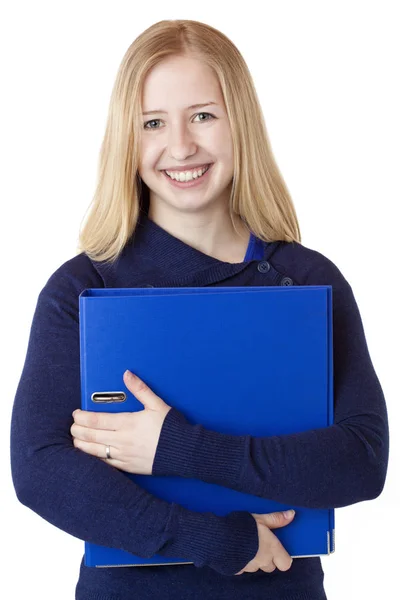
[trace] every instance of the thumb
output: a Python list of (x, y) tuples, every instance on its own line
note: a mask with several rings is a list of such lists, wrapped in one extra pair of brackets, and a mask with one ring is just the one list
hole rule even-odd
[(263, 524), (265, 524), (269, 529), (273, 529), (283, 527), (290, 523), (293, 519), (295, 512), (294, 510), (290, 510), (284, 511), (262, 514), (258, 514), (252, 515)]
[(159, 408), (160, 404), (164, 403), (162, 399), (152, 391), (146, 383), (135, 374), (132, 373), (128, 370), (126, 370), (123, 375), (123, 379), (126, 386), (129, 390), (146, 408), (155, 410)]

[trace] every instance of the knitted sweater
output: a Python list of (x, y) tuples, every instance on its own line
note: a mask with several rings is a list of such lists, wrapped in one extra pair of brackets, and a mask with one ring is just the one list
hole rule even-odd
[(324, 575), (319, 557), (294, 559), (290, 570), (236, 574), (254, 557), (259, 547), (256, 522), (249, 512), (237, 511), (222, 517), (209, 512), (199, 513), (154, 497), (114, 467), (74, 447), (70, 431), (73, 410), (80, 406), (79, 294), (86, 288), (125, 287), (332, 285), (333, 295), (334, 390), (335, 422), (329, 427), (288, 435), (266, 437), (234, 436), (207, 430), (199, 424), (190, 424), (178, 410), (172, 408), (164, 421), (154, 461), (153, 474), (193, 477), (284, 503), (311, 508), (337, 508), (378, 497), (384, 486), (388, 462), (389, 436), (385, 399), (369, 354), (360, 314), (351, 287), (337, 267), (325, 256), (296, 242), (256, 242), (252, 258), (236, 264), (226, 263), (192, 248), (154, 223), (143, 212), (135, 232), (114, 265), (91, 261), (84, 252), (63, 263), (49, 278), (39, 295), (33, 318), (25, 361), (14, 401), (11, 428), (11, 456), (13, 483), (19, 500), (49, 522), (79, 539), (144, 556), (184, 557), (195, 564), (136, 567), (96, 568), (85, 566), (82, 559), (75, 600), (200, 599), (326, 600), (323, 583)]

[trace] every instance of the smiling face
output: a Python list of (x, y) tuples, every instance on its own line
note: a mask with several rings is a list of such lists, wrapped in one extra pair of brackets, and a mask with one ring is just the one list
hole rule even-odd
[[(142, 103), (144, 114), (140, 116), (142, 132), (139, 174), (150, 191), (150, 211), (159, 205), (164, 212), (170, 210), (189, 213), (210, 212), (221, 209), (221, 204), (228, 206), (233, 176), (233, 148), (229, 121), (218, 79), (210, 67), (195, 58), (177, 56), (166, 59), (153, 68), (146, 78), (143, 91)], [(211, 165), (210, 169), (204, 174), (201, 167)], [(166, 174), (165, 169), (173, 176), (173, 180)], [(185, 174), (176, 174), (183, 169)]]

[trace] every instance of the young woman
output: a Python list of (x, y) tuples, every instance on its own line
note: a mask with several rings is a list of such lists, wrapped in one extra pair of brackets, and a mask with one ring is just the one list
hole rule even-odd
[[(101, 155), (98, 184), (92, 208), (80, 237), (80, 253), (59, 267), (50, 277), (39, 296), (33, 319), (26, 359), (14, 402), (11, 435), (12, 474), (18, 499), (54, 525), (83, 540), (144, 556), (185, 557), (194, 564), (151, 567), (91, 568), (82, 564), (76, 591), (77, 600), (130, 600), (134, 598), (160, 598), (326, 600), (320, 557), (292, 559), (272, 531), (291, 522), (283, 513), (259, 515), (238, 511), (222, 517), (209, 513), (196, 513), (154, 497), (125, 476), (123, 472), (194, 477), (295, 506), (314, 508), (335, 508), (378, 497), (384, 487), (388, 458), (388, 423), (384, 396), (370, 359), (360, 314), (349, 283), (329, 258), (302, 245), (295, 210), (272, 153), (257, 96), (247, 67), (237, 48), (221, 32), (196, 21), (160, 21), (142, 33), (127, 50), (116, 78)], [(235, 438), (194, 426), (137, 377), (122, 376), (125, 384), (144, 404), (143, 412), (99, 415), (77, 410), (80, 405), (79, 295), (85, 288), (124, 287), (258, 286), (333, 285), (334, 333), (335, 425), (288, 436)], [(223, 469), (215, 464), (215, 455), (223, 457)]]

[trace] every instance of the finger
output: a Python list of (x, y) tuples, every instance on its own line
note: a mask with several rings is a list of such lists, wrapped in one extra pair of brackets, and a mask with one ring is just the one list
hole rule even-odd
[(118, 432), (108, 430), (96, 429), (91, 428), (73, 424), (70, 429), (71, 435), (75, 438), (80, 440), (84, 442), (88, 442), (96, 444), (113, 445), (117, 440)]
[(293, 562), (293, 560), (291, 557), (284, 548), (282, 545), (282, 548), (277, 551), (276, 554), (274, 551), (274, 556), (273, 561), (278, 569), (281, 571), (285, 571), (289, 570)]
[(291, 512), (289, 518), (285, 516), (284, 512), (280, 511), (278, 512), (269, 513), (263, 514), (253, 514), (254, 518), (255, 518), (265, 525), (270, 529), (272, 529), (284, 527), (291, 523), (295, 515), (295, 511)]
[(271, 560), (279, 570), (284, 571), (288, 570), (292, 563), (292, 559), (280, 541), (274, 533), (267, 527), (266, 533), (267, 540), (269, 537), (269, 549), (272, 554), (272, 558)]
[(246, 566), (245, 569), (246, 572), (256, 572), (260, 569), (259, 568), (258, 566), (250, 566), (252, 567)]
[[(87, 442), (74, 438), (73, 443), (75, 447), (83, 451), (88, 454), (101, 458), (106, 458), (106, 449), (104, 444), (91, 443)], [(110, 452), (112, 459), (106, 459), (109, 460), (118, 460), (118, 456), (119, 456), (117, 448), (110, 446)]]
[(152, 402), (157, 399), (160, 400), (160, 397), (154, 393), (146, 383), (135, 374), (125, 372), (123, 376), (124, 382), (128, 388), (141, 403), (150, 408), (152, 406)]
[(265, 572), (269, 572), (270, 573), (276, 570), (276, 566), (272, 560), (271, 563), (268, 565), (260, 567), (261, 570)]
[(123, 463), (120, 461), (116, 459), (113, 459), (101, 458), (102, 461), (118, 469), (119, 470), (124, 470), (123, 467)]
[(105, 413), (90, 411), (85, 411), (78, 409), (73, 413), (74, 422), (79, 425), (95, 429), (100, 429), (114, 431), (118, 429), (121, 421), (125, 413)]

